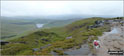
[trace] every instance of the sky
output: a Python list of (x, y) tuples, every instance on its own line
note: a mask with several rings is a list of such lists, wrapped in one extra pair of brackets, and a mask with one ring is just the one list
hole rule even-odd
[(57, 15), (69, 15), (73, 14), (86, 15), (100, 15), (115, 16), (123, 16), (123, 1), (1, 1), (1, 16), (42, 16)]

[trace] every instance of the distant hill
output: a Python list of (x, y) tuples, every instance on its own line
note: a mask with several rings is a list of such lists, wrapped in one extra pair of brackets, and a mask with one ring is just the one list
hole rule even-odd
[(65, 20), (56, 20), (48, 23), (44, 25), (44, 28), (48, 28), (55, 27), (62, 27), (66, 25), (70, 24), (75, 21), (77, 20), (81, 20), (79, 19), (69, 19)]
[(1, 17), (1, 38), (2, 40), (12, 37), (14, 37), (21, 34), (25, 32), (25, 33), (28, 32), (26, 33), (37, 30), (36, 24), (44, 24), (43, 28), (59, 27), (66, 25), (76, 20), (72, 19), (64, 20), (50, 19), (46, 19), (32, 18), (29, 19), (29, 16), (27, 20), (27, 17), (15, 18), (17, 17), (12, 18), (14, 17)]
[(17, 18), (11, 19), (6, 17), (2, 17), (4, 18), (1, 18), (1, 38), (3, 39), (16, 36), (22, 33), (29, 31), (33, 31), (37, 29), (36, 24), (38, 23), (42, 24), (47, 23), (55, 20), (41, 19), (15, 19)]

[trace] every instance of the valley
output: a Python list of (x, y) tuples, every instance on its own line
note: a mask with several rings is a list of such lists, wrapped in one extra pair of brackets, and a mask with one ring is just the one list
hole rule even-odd
[(1, 20), (1, 40), (8, 40), (12, 38), (12, 39), (20, 36), (25, 35), (32, 32), (39, 30), (41, 28), (46, 28), (57, 27), (66, 25), (76, 20), (70, 20), (72, 19), (68, 20), (63, 20), (49, 19), (32, 19), (34, 18), (30, 19), (18, 19), (12, 18), (2, 17)]

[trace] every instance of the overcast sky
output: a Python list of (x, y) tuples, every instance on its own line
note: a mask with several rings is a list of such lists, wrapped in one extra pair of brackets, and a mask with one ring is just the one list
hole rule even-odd
[(110, 16), (108, 15), (113, 16), (123, 16), (123, 1), (2, 1), (1, 4), (1, 15), (4, 16), (39, 16), (43, 15), (41, 16), (54, 15), (59, 15), (74, 14), (89, 15), (105, 15)]

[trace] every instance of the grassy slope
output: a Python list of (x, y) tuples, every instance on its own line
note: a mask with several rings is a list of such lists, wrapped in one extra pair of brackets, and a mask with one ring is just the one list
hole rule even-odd
[(55, 27), (61, 27), (69, 24), (79, 19), (69, 19), (67, 20), (58, 20), (50, 22), (44, 25), (44, 28), (48, 28)]
[[(17, 19), (19, 20), (11, 19), (13, 20), (5, 19), (0, 19), (2, 20), (1, 23), (1, 33), (2, 37), (8, 37), (11, 36), (19, 34), (27, 31), (36, 29), (35, 24), (34, 26), (33, 22), (26, 20), (21, 20)], [(13, 24), (16, 23), (25, 23), (26, 22), (30, 22), (30, 24), (23, 24), (21, 25), (17, 24)], [(2, 38), (2, 39), (3, 39), (4, 38)]]
[[(24, 36), (22, 37), (24, 38), (19, 38), (11, 40), (9, 41), (12, 42), (18, 42), (22, 41), (27, 43), (26, 44), (20, 43), (16, 44), (18, 43), (11, 43), (7, 45), (3, 46), (2, 47), (3, 51), (2, 49), (2, 54), (8, 55), (6, 54), (13, 55), (34, 55), (32, 54), (39, 55), (50, 55), (50, 51), (54, 51), (61, 55), (65, 53), (62, 52), (64, 51), (56, 50), (56, 48), (68, 49), (71, 48), (75, 46), (77, 47), (82, 44), (87, 42), (88, 42), (90, 46), (92, 49), (92, 45), (91, 44), (94, 39), (97, 39), (97, 36), (102, 35), (103, 30), (104, 31), (107, 31), (108, 30), (108, 26), (105, 25), (105, 26), (97, 28), (91, 29), (93, 30), (88, 30), (87, 27), (89, 25), (93, 25), (94, 23), (94, 21), (99, 20), (103, 20), (103, 18), (87, 18), (89, 19), (85, 19), (74, 22), (73, 23), (68, 25), (64, 27), (53, 28), (47, 29), (43, 29), (39, 31), (37, 31), (28, 35)], [(52, 44), (52, 45), (48, 47), (38, 51), (34, 52), (33, 53), (32, 48), (41, 48), (39, 47), (43, 46), (48, 44)], [(72, 39), (64, 39), (69, 36), (72, 36)], [(93, 36), (90, 40), (89, 42), (86, 40), (91, 36)], [(46, 39), (49, 41), (44, 42), (43, 40), (40, 39)], [(10, 51), (11, 50), (13, 51)]]
[(1, 21), (1, 34), (2, 40), (7, 40), (12, 38), (12, 39), (19, 36), (21, 35), (19, 34), (24, 35), (26, 34), (24, 33), (29, 33), (38, 29), (36, 28), (35, 24), (39, 23), (43, 23), (44, 24), (45, 22), (44, 28), (46, 28), (57, 27), (66, 25), (76, 20), (57, 20), (43, 19), (29, 19), (31, 20), (27, 19), (12, 19), (2, 18)]

